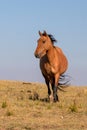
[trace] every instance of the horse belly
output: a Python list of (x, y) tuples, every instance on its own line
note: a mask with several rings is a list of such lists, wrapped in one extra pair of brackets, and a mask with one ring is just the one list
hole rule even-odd
[(60, 48), (57, 47), (58, 57), (60, 64), (60, 74), (64, 73), (67, 69), (68, 65), (68, 61), (66, 57)]
[(67, 70), (68, 66), (68, 62), (65, 56), (64, 55), (61, 61), (61, 65), (60, 69), (61, 73), (63, 73)]

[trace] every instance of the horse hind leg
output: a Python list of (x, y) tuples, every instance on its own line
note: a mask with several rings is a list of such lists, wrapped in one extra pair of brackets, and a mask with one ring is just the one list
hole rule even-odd
[(60, 101), (59, 100), (57, 93), (57, 89), (59, 78), (59, 74), (56, 74), (54, 78), (54, 81), (52, 85), (53, 92), (54, 102)]
[(57, 88), (53, 83), (52, 87), (53, 93), (53, 98), (54, 102), (60, 101), (59, 100), (59, 98), (57, 94)]

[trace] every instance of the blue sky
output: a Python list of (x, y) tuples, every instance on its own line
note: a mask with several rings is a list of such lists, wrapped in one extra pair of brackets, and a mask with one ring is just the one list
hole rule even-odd
[(40, 0), (34, 1), (36, 0), (2, 0), (4, 1), (0, 1), (0, 79), (9, 80), (18, 80), (32, 82), (44, 82), (44, 80), (41, 74), (39, 67), (39, 60), (37, 60), (34, 56), (34, 51), (37, 45), (37, 40), (39, 37), (38, 33), (39, 29), (41, 31), (46, 30), (48, 34), (49, 33), (53, 34), (54, 36), (58, 41), (59, 42), (55, 44), (62, 48), (68, 59), (69, 63), (69, 67), (67, 72), (72, 78), (72, 84), (77, 85), (87, 85), (87, 77), (86, 79), (87, 71), (87, 1), (85, 0), (52, 0), (54, 1), (46, 0), (42, 1)]

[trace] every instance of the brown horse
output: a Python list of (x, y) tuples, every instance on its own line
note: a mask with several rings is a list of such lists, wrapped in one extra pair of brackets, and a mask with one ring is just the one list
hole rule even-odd
[(51, 85), (53, 92), (53, 98), (54, 102), (59, 101), (57, 94), (57, 88), (61, 89), (62, 88), (58, 87), (60, 85), (59, 80), (63, 78), (65, 76), (63, 75), (65, 71), (66, 71), (68, 66), (68, 62), (67, 59), (62, 51), (59, 47), (54, 46), (54, 42), (56, 42), (56, 40), (53, 36), (53, 35), (45, 33), (47, 32), (45, 31), (42, 33), (39, 31), (40, 38), (39, 39), (37, 42), (38, 42), (37, 49), (36, 47), (35, 54), (34, 52), (36, 58), (40, 58), (40, 68), (43, 75), (45, 79), (46, 84), (48, 88), (48, 94), (50, 98), (52, 97), (51, 94), (50, 85)]

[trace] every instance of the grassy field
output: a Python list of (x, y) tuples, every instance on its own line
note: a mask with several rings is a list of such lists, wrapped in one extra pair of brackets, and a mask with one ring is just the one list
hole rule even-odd
[(47, 89), (45, 84), (35, 83), (29, 83), (27, 84), (22, 82), (10, 81), (0, 81), (0, 130), (87, 130), (87, 87), (70, 87), (66, 88), (66, 91), (68, 92), (62, 92), (60, 91), (58, 92), (59, 96), (60, 102), (56, 103), (50, 103), (47, 99)]

